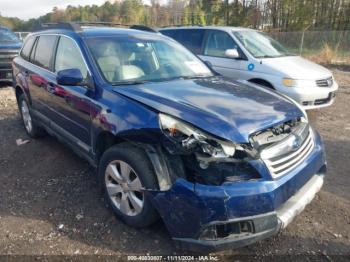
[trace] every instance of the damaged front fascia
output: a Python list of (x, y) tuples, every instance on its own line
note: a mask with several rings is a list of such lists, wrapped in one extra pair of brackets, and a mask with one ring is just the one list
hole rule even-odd
[(153, 166), (158, 180), (159, 188), (162, 192), (163, 191), (169, 190), (172, 184), (168, 167), (166, 163), (164, 154), (161, 153), (161, 150), (158, 145), (158, 148), (148, 145), (145, 149), (148, 156)]

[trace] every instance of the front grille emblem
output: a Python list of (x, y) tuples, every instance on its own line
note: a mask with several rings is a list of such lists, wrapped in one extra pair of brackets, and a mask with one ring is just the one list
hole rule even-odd
[(294, 135), (294, 142), (293, 140), (292, 146), (293, 150), (297, 150), (301, 145), (302, 144), (302, 140), (300, 136)]

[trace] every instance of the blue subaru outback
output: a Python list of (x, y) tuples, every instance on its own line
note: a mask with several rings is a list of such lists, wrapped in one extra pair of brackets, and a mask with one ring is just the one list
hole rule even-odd
[(26, 132), (32, 137), (38, 137), (48, 133), (57, 137), (94, 166), (105, 197), (114, 213), (124, 222), (135, 227), (146, 227), (161, 217), (173, 239), (190, 249), (217, 250), (247, 245), (275, 234), (288, 225), (297, 214), (301, 212), (321, 188), (326, 168), (324, 149), (319, 134), (309, 125), (306, 113), (291, 100), (270, 90), (252, 84), (235, 82), (222, 77), (214, 72), (189, 51), (166, 36), (142, 30), (99, 27), (82, 27), (76, 24), (57, 24), (48, 29), (36, 32), (27, 37), (19, 56), (14, 59), (13, 68), (15, 92)]

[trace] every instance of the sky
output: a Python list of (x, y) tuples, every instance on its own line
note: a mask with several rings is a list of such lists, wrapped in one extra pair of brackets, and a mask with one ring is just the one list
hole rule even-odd
[[(57, 6), (59, 8), (64, 8), (68, 5), (76, 6), (79, 5), (90, 5), (94, 4), (99, 5), (103, 4), (107, 0), (0, 0), (0, 15), (7, 17), (17, 17), (24, 20), (27, 20), (31, 18), (36, 18), (49, 12), (52, 11), (53, 7)], [(150, 1), (144, 1), (146, 3)]]

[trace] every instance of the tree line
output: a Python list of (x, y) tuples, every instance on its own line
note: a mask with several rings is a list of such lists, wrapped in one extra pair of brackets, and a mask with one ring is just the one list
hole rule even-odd
[(280, 31), (299, 31), (307, 28), (315, 30), (350, 30), (350, 0), (170, 0), (166, 1), (152, 0), (146, 4), (140, 0), (110, 0), (101, 5), (69, 6), (64, 10), (56, 7), (49, 13), (40, 17), (26, 21), (16, 18), (8, 18), (5, 13), (0, 15), (0, 23), (19, 31), (33, 31), (42, 23), (69, 21), (110, 22), (125, 24), (142, 24), (154, 27), (177, 25), (224, 25), (249, 27), (257, 29)]

